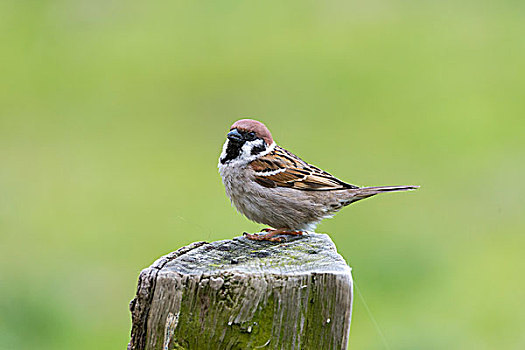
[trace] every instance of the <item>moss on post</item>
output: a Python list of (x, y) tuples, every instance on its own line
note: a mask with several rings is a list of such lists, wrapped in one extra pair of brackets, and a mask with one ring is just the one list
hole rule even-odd
[(136, 297), (130, 305), (133, 321), (131, 339), (128, 349), (252, 349), (256, 348), (275, 349), (346, 349), (350, 324), (352, 295), (352, 283), (350, 269), (342, 258), (336, 251), (335, 246), (327, 235), (311, 233), (282, 243), (250, 241), (242, 237), (209, 243), (199, 242), (180, 249), (158, 260), (150, 267), (142, 271)]

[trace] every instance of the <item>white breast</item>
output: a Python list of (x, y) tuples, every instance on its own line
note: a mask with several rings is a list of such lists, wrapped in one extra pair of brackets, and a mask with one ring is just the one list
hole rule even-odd
[[(255, 171), (250, 167), (249, 163), (256, 158), (270, 152), (275, 147), (274, 143), (268, 150), (254, 157), (250, 155), (241, 156), (236, 159), (223, 164), (219, 161), (218, 167), (227, 195), (236, 209), (250, 220), (277, 228), (287, 228), (299, 230), (313, 230), (320, 219), (327, 216), (325, 211), (316, 204), (311, 198), (312, 194), (307, 191), (299, 191), (292, 189), (279, 187), (275, 188), (267, 188), (260, 185), (254, 180)], [(221, 158), (225, 156), (225, 150)]]

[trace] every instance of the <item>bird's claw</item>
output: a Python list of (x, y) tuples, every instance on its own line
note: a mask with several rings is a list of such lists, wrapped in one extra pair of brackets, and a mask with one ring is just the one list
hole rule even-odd
[(244, 236), (248, 239), (258, 241), (263, 241), (280, 242), (284, 242), (286, 238), (282, 237), (274, 237), (275, 233), (271, 232), (266, 234), (252, 234), (245, 232), (243, 232), (243, 236)]
[(306, 232), (300, 231), (293, 231), (282, 229), (272, 229), (266, 228), (261, 230), (267, 232), (266, 234), (250, 234), (245, 232), (242, 234), (251, 240), (262, 241), (283, 242), (287, 240), (283, 237), (273, 237), (279, 235), (301, 235)]

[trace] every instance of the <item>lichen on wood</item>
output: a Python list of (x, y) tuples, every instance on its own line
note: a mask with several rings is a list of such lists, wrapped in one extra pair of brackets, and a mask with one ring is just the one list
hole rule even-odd
[(301, 237), (295, 237), (283, 243), (262, 241), (252, 241), (242, 237), (209, 243), (199, 242), (180, 249), (160, 259), (141, 273), (136, 297), (130, 305), (133, 321), (131, 339), (128, 349), (331, 349), (346, 349), (350, 324), (352, 295), (352, 281), (349, 267), (337, 252), (333, 243), (327, 235), (311, 233)]

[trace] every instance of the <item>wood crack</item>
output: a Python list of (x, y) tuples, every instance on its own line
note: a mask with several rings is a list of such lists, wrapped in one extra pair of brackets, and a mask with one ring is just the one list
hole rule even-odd
[(352, 289), (351, 269), (337, 252), (333, 243), (327, 235), (310, 233), (303, 236), (289, 238), (286, 242), (251, 241), (243, 237), (209, 243), (198, 242), (178, 250), (159, 259), (148, 268), (141, 272), (137, 294), (130, 307), (133, 321), (131, 339), (128, 349), (168, 350), (173, 349), (224, 349), (228, 350), (264, 348), (271, 349), (346, 349), (351, 317)]
[(209, 242), (200, 241), (181, 248), (162, 257), (157, 260), (149, 267), (141, 271), (138, 282), (136, 296), (130, 302), (129, 307), (132, 317), (131, 339), (128, 345), (128, 350), (144, 349), (146, 340), (146, 326), (148, 319), (151, 303), (156, 284), (157, 276), (160, 270), (169, 262), (191, 251), (208, 243)]

